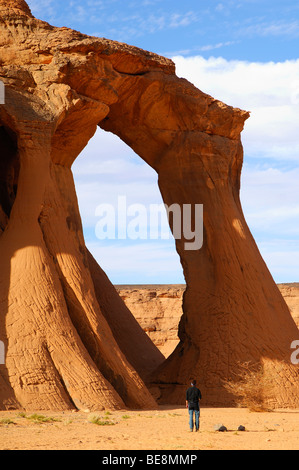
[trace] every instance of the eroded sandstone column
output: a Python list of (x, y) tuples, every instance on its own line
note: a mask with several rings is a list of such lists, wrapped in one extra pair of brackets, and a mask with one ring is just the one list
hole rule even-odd
[(244, 218), (239, 197), (243, 152), (239, 135), (249, 114), (227, 106), (198, 91), (188, 81), (157, 73), (138, 78), (135, 92), (131, 92), (123, 85), (121, 99), (111, 107), (110, 113), (102, 124), (104, 129), (111, 130), (119, 135), (157, 171), (159, 178), (159, 186), (165, 203), (169, 207), (173, 204), (179, 204), (183, 212), (183, 204), (190, 204), (194, 213), (195, 204), (204, 204), (204, 241), (202, 249), (189, 251), (186, 247), (187, 240), (183, 238), (176, 241), (187, 285), (183, 303), (183, 315), (179, 329), (180, 343), (173, 354), (158, 369), (152, 376), (152, 390), (160, 394), (160, 402), (184, 403), (184, 388), (196, 376), (205, 398), (204, 404), (215, 405), (225, 405), (233, 403), (233, 397), (226, 392), (223, 385), (225, 380), (229, 378), (236, 380), (240, 365), (248, 362), (254, 371), (262, 364), (266, 376), (272, 378), (271, 394), (265, 398), (278, 406), (298, 406), (299, 367), (291, 364), (291, 343), (299, 337), (298, 329), (281, 294), (261, 256)]
[[(101, 309), (90, 272), (88, 251), (85, 246), (73, 179), (70, 166), (96, 130), (97, 123), (107, 115), (109, 108), (102, 100), (79, 95), (67, 85), (60, 83), (61, 76), (55, 66), (48, 70), (39, 64), (31, 65), (40, 58), (41, 44), (38, 54), (28, 48), (27, 54), (18, 52), (18, 39), (24, 45), (24, 37), (39, 44), (40, 38), (36, 30), (43, 31), (44, 24), (33, 19), (25, 2), (13, 2), (6, 7), (6, 2), (0, 2), (0, 6), (11, 27), (10, 32), (2, 22), (1, 36), (5, 45), (1, 50), (1, 61), (6, 61), (1, 73), (6, 87), (6, 102), (0, 109), (1, 164), (0, 305), (0, 333), (5, 345), (5, 365), (0, 365), (0, 405), (2, 409), (23, 408), (27, 410), (67, 409), (76, 408), (80, 409), (153, 408), (156, 404), (140, 376), (121, 350)], [(144, 345), (131, 339), (130, 349), (147, 351), (151, 370), (159, 364), (163, 358), (122, 303), (118, 301), (117, 308), (123, 318), (133, 325), (140, 338), (146, 338)], [(113, 298), (118, 295), (112, 287), (110, 297), (113, 306)], [(49, 25), (45, 25), (45, 38), (49, 33)], [(115, 99), (113, 94), (107, 100)], [(53, 85), (52, 79), (59, 81)]]

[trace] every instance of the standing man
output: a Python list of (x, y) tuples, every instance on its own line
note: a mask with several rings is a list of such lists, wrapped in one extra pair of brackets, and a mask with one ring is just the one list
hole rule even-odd
[(194, 424), (194, 413), (195, 415), (195, 424), (196, 432), (200, 431), (199, 430), (200, 410), (200, 404), (199, 404), (202, 397), (200, 390), (196, 387), (196, 380), (191, 381), (191, 387), (189, 387), (186, 393), (186, 408), (188, 408), (189, 412), (190, 419), (189, 421), (190, 427), (190, 431), (193, 432)]

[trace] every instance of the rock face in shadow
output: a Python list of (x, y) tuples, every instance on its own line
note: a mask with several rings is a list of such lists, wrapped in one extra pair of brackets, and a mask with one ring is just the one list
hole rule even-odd
[[(235, 373), (238, 361), (261, 362), (274, 373), (275, 381), (275, 400), (278, 406), (298, 406), (298, 368), (290, 364), (290, 343), (299, 337), (297, 328), (281, 295), (261, 257), (244, 219), (239, 198), (240, 181), (243, 153), (240, 137), (248, 113), (228, 106), (201, 92), (188, 82), (176, 76), (174, 64), (169, 60), (124, 44), (87, 36), (67, 28), (57, 28), (34, 18), (23, 0), (0, 0), (0, 76), (6, 87), (5, 105), (0, 105), (1, 178), (0, 199), (0, 310), (0, 338), (4, 342), (6, 354), (5, 366), (0, 366), (0, 395), (2, 408), (47, 409), (93, 409), (130, 407), (148, 408), (157, 406), (145, 384), (160, 389), (160, 401), (181, 403), (183, 390), (192, 376), (197, 375), (207, 404), (230, 404), (234, 398), (223, 394), (222, 379)], [(157, 171), (162, 195), (166, 205), (204, 204), (204, 244), (201, 250), (187, 251), (184, 237), (176, 241), (187, 284), (179, 332), (180, 344), (167, 362), (141, 329), (85, 246), (71, 168), (73, 162), (95, 133), (98, 125), (103, 129), (117, 134)]]

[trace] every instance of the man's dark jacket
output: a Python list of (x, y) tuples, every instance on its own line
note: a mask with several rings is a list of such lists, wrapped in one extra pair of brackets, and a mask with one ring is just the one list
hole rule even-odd
[(189, 387), (186, 393), (186, 401), (188, 401), (189, 410), (199, 410), (199, 399), (202, 399), (202, 396), (200, 390), (195, 386)]

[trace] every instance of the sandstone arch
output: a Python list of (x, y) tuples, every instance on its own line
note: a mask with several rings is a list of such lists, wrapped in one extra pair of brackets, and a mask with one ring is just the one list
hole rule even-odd
[[(238, 360), (265, 361), (265, 366), (274, 368), (276, 380), (276, 404), (298, 406), (298, 369), (290, 364), (290, 343), (299, 337), (297, 328), (260, 255), (244, 219), (239, 199), (239, 188), (243, 152), (240, 137), (248, 113), (228, 106), (199, 91), (190, 83), (177, 77), (171, 61), (136, 48), (103, 39), (89, 37), (66, 28), (56, 28), (34, 18), (23, 0), (0, 1), (0, 76), (6, 86), (6, 103), (0, 106), (1, 167), (0, 250), (1, 267), (0, 280), (0, 339), (5, 342), (6, 364), (0, 367), (0, 406), (39, 409), (154, 407), (155, 403), (144, 382), (159, 386), (162, 402), (166, 397), (171, 402), (181, 402), (181, 391), (194, 373), (198, 374), (208, 404), (229, 404), (233, 398), (224, 396), (221, 379), (235, 371)], [(184, 240), (177, 240), (177, 249), (181, 259), (187, 284), (184, 300), (184, 313), (180, 327), (181, 344), (166, 363), (127, 310), (106, 276), (85, 247), (71, 169), (72, 163), (99, 126), (118, 135), (157, 171), (162, 195), (166, 204), (203, 203), (205, 207), (205, 245), (199, 252), (184, 252)]]

